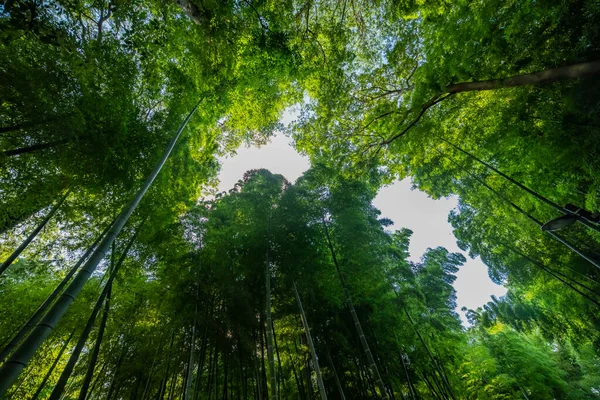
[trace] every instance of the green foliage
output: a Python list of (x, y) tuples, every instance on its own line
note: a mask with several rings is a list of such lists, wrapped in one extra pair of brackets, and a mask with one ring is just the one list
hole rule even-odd
[[(329, 398), (339, 398), (338, 383), (347, 398), (395, 398), (476, 399), (590, 399), (599, 396), (600, 275), (596, 267), (538, 228), (560, 213), (474, 159), (469, 152), (538, 194), (560, 205), (571, 203), (597, 213), (600, 202), (599, 82), (596, 75), (502, 88), (503, 79), (543, 71), (550, 76), (556, 67), (597, 60), (600, 54), (599, 5), (594, 0), (485, 2), (239, 0), (235, 1), (54, 1), (15, 0), (0, 3), (0, 256), (4, 261), (69, 189), (70, 193), (62, 208), (0, 279), (0, 344), (8, 342), (138, 189), (191, 106), (203, 101), (164, 167), (107, 256), (115, 260), (140, 221), (147, 220), (114, 283), (107, 326), (91, 385), (91, 398), (265, 398), (277, 389), (280, 398), (312, 398), (317, 394), (316, 381), (292, 286), (299, 288)], [(429, 249), (418, 264), (407, 260), (411, 230), (387, 231), (391, 223), (371, 203), (382, 185), (407, 176), (433, 199), (457, 194), (460, 206), (449, 215), (459, 247), (487, 263), (491, 279), (508, 288), (508, 294), (466, 314), (471, 326), (463, 328), (456, 312), (455, 274), (466, 259), (443, 248)], [(8, 394), (14, 399), (49, 396), (106, 280), (110, 262), (106, 259)], [(279, 129), (282, 112), (292, 105), (301, 112), (288, 131), (298, 150), (310, 156), (313, 167), (294, 184), (267, 170), (249, 170), (230, 192), (204, 197), (214, 191), (219, 157), (232, 153), (242, 144), (263, 144)], [(559, 233), (590, 259), (600, 259), (600, 235), (578, 223)], [(70, 379), (65, 398), (77, 398), (98, 332), (98, 322)], [(350, 298), (386, 389), (377, 386), (350, 312)], [(268, 378), (266, 345), (272, 331), (275, 343), (276, 389)], [(456, 85), (488, 80), (494, 90), (456, 90)], [(273, 327), (266, 326), (265, 294), (270, 296)], [(270, 271), (271, 294), (266, 294), (266, 270)], [(66, 353), (56, 359), (71, 334)], [(55, 359), (57, 365), (40, 388)]]

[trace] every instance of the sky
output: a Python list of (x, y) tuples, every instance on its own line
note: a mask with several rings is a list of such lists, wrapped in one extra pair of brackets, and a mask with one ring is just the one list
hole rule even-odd
[[(473, 259), (459, 249), (447, 219), (449, 213), (457, 204), (457, 200), (454, 196), (446, 199), (433, 200), (421, 191), (411, 189), (411, 181), (406, 179), (380, 189), (373, 203), (382, 213), (381, 217), (386, 217), (394, 221), (394, 225), (387, 228), (393, 230), (405, 227), (414, 231), (409, 248), (411, 261), (419, 261), (426, 249), (442, 246), (453, 252), (462, 252), (468, 260), (459, 270), (454, 286), (457, 292), (457, 311), (465, 325), (467, 320), (460, 308), (474, 309), (488, 302), (491, 295), (503, 296), (507, 289), (492, 282), (487, 274), (487, 268), (479, 258)], [(291, 145), (290, 139), (281, 134), (276, 134), (268, 144), (261, 147), (241, 147), (235, 156), (219, 159), (222, 165), (219, 177), (218, 192), (229, 191), (246, 171), (252, 169), (264, 168), (274, 173), (283, 175), (289, 182), (295, 182), (310, 166), (309, 159), (297, 153)]]

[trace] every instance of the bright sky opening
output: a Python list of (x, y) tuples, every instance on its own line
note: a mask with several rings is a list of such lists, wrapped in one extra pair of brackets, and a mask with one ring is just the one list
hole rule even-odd
[[(426, 249), (442, 246), (453, 252), (463, 253), (467, 259), (465, 265), (460, 268), (454, 286), (457, 292), (457, 311), (465, 325), (466, 319), (460, 308), (475, 309), (490, 301), (490, 295), (501, 296), (506, 293), (506, 289), (490, 280), (486, 267), (479, 258), (472, 259), (458, 248), (451, 226), (447, 220), (448, 214), (457, 204), (457, 200), (454, 196), (447, 199), (433, 200), (421, 191), (411, 189), (411, 184), (408, 178), (381, 189), (375, 199), (374, 204), (382, 213), (382, 217), (387, 217), (394, 221), (394, 225), (388, 228), (393, 230), (405, 227), (413, 231), (409, 250), (411, 261), (419, 261)], [(283, 175), (287, 180), (293, 183), (310, 167), (309, 158), (299, 155), (292, 146), (290, 139), (281, 134), (276, 134), (268, 144), (261, 147), (241, 147), (234, 156), (220, 159), (222, 166), (219, 176), (218, 192), (229, 191), (247, 170), (264, 168), (274, 173)]]

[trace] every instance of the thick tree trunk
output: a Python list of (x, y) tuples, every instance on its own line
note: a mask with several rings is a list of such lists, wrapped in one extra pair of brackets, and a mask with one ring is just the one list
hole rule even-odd
[(68, 190), (63, 196), (53, 207), (48, 214), (38, 225), (31, 233), (21, 244), (0, 266), (0, 275), (2, 275), (6, 270), (17, 258), (28, 246), (37, 236), (41, 230), (45, 227), (48, 222), (55, 214), (62, 205), (70, 193)]
[(30, 330), (39, 319), (54, 300), (61, 292), (75, 273), (95, 248), (111, 226), (110, 224), (98, 237), (63, 279), (57, 287), (42, 304), (30, 318), (2, 351), (0, 354), (0, 363), (3, 362), (13, 349)]
[(98, 332), (96, 342), (93, 349), (89, 362), (88, 368), (82, 384), (78, 399), (80, 400), (84, 400), (86, 399), (90, 384), (93, 377), (93, 373), (97, 362), (98, 356), (104, 333), (106, 326), (110, 305), (111, 296), (112, 288), (112, 281), (108, 290), (104, 304), (104, 311)]
[(32, 397), (31, 400), (36, 400), (44, 388), (46, 384), (53, 372), (67, 347), (75, 332), (74, 330), (70, 335), (66, 342), (64, 343), (62, 347), (50, 368), (47, 372), (37, 390)]
[(344, 279), (333, 247), (327, 226), (327, 225), (323, 219), (323, 223), (327, 241), (337, 273), (344, 291), (345, 297), (353, 319), (358, 336), (368, 361), (370, 371), (380, 391), (380, 396), (384, 399), (388, 399), (387, 390), (384, 384), (374, 359), (363, 331)]
[(209, 27), (210, 23), (210, 14), (207, 12), (200, 9), (193, 1), (187, 0), (173, 0), (176, 5), (180, 7), (191, 20), (196, 24), (203, 27)]
[(534, 85), (548, 83), (561, 80), (582, 78), (595, 76), (600, 74), (600, 60), (596, 61), (584, 62), (546, 70), (528, 74), (518, 75), (501, 79), (470, 82), (463, 82), (449, 85), (444, 92), (437, 94), (419, 108), (415, 108), (420, 111), (415, 118), (398, 133), (392, 135), (387, 139), (382, 141), (379, 146), (388, 145), (397, 139), (405, 135), (423, 116), (430, 108), (451, 96), (464, 92), (495, 90), (505, 88)]
[(117, 263), (109, 270), (110, 276), (101, 293), (95, 305), (77, 344), (70, 357), (68, 362), (52, 392), (49, 400), (60, 400), (67, 382), (70, 377), (75, 366), (83, 349), (102, 305), (110, 292), (111, 292), (112, 284), (122, 264), (126, 257), (129, 250), (133, 244), (140, 229), (138, 228), (129, 241)]
[(590, 77), (600, 74), (600, 60), (596, 61), (584, 62), (545, 70), (528, 74), (518, 75), (502, 79), (489, 80), (470, 82), (465, 82), (454, 84), (448, 87), (446, 92), (452, 94), (464, 92), (492, 90), (522, 86), (537, 85), (562, 80)]
[(316, 374), (319, 390), (322, 400), (326, 400), (327, 398), (325, 387), (323, 382), (320, 368), (317, 355), (315, 349), (310, 330), (298, 290), (294, 281), (293, 285), (297, 302), (301, 315), (302, 321), (306, 335), (307, 339), (307, 343), (312, 356), (313, 364)]
[(182, 132), (200, 104), (201, 99), (190, 112), (168, 145), (162, 157), (154, 169), (147, 177), (143, 185), (128, 205), (121, 213), (103, 240), (65, 291), (13, 354), (0, 368), (0, 397), (2, 397), (14, 382), (40, 346), (49, 335), (66, 312), (94, 271), (99, 263), (105, 256), (113, 242), (151, 185), (166, 162)]

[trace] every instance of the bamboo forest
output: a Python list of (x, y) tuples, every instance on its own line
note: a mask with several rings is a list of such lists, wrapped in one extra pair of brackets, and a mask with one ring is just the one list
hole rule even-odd
[[(591, 0), (0, 0), (0, 399), (27, 400), (139, 399), (143, 400), (508, 399), (600, 399), (600, 1)], [(432, 243), (422, 256), (408, 251), (415, 232), (373, 205), (380, 190), (405, 179), (432, 200), (457, 199), (447, 218), (460, 252)], [(248, 168), (227, 191), (217, 189), (223, 161), (245, 148), (266, 146), (277, 135), (284, 136), (311, 166), (294, 181), (276, 169)], [(480, 259), (484, 275), (507, 292), (487, 297), (480, 307), (460, 309), (455, 282), (469, 257)], [(401, 198), (394, 198), (393, 207), (407, 207)]]

